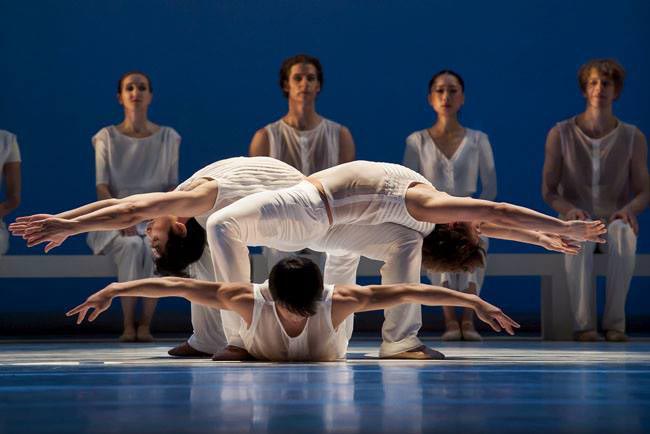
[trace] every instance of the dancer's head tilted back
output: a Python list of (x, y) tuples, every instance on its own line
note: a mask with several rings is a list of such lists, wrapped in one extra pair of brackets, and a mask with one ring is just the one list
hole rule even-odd
[(199, 260), (203, 253), (206, 241), (206, 232), (193, 217), (183, 223), (173, 216), (155, 218), (147, 227), (147, 234), (151, 241), (154, 252), (154, 260), (158, 274), (165, 276), (187, 276), (185, 270), (190, 264)]
[(317, 302), (321, 299), (323, 290), (323, 279), (319, 267), (312, 261), (306, 258), (296, 256), (283, 259), (276, 264), (272, 269), (269, 276), (269, 290), (275, 302), (294, 314), (307, 317), (315, 314)]
[(476, 229), (473, 224), (466, 222), (458, 222), (446, 224), (437, 224), (434, 230), (424, 238), (422, 250), (422, 269), (432, 272), (461, 272), (472, 271), (476, 268), (484, 266), (486, 253)]

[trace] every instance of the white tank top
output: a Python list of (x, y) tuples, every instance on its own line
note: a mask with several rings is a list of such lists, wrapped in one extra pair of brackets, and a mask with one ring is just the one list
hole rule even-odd
[(564, 198), (576, 206), (589, 212), (593, 217), (607, 219), (631, 199), (630, 180), (630, 166), (637, 127), (620, 121), (616, 128), (604, 137), (596, 139), (587, 136), (579, 127), (574, 117), (557, 124), (561, 140), (562, 161), (563, 165), (559, 189)]
[(333, 224), (344, 224), (373, 225), (385, 223), (396, 223), (410, 228), (426, 236), (434, 229), (435, 225), (431, 223), (418, 221), (411, 216), (406, 209), (405, 200), (406, 191), (411, 184), (418, 183), (432, 185), (429, 181), (417, 172), (397, 164), (372, 162), (359, 160), (339, 165), (313, 174), (310, 178), (318, 180), (322, 184), (332, 212)]
[(297, 337), (289, 337), (280, 321), (266, 281), (262, 284), (253, 284), (254, 304), (252, 320), (248, 329), (243, 319), (240, 334), (247, 351), (257, 359), (276, 361), (331, 361), (345, 359), (349, 340), (352, 334), (353, 316), (351, 315), (334, 331), (331, 319), (332, 296), (334, 289), (334, 285), (325, 285), (322, 300), (318, 302), (316, 315), (309, 317), (302, 332)]
[(212, 179), (218, 181), (218, 194), (214, 205), (210, 211), (195, 218), (199, 224), (205, 228), (207, 218), (216, 211), (248, 195), (263, 191), (274, 190), (290, 187), (297, 184), (305, 179), (304, 175), (289, 165), (270, 157), (236, 157), (215, 162), (199, 170), (178, 186), (177, 190), (184, 190), (195, 180), (201, 178)]
[(342, 125), (324, 118), (319, 125), (310, 130), (298, 130), (292, 127), (282, 120), (270, 124), (265, 127), (268, 135), (270, 146), (270, 156), (285, 162), (296, 168), (304, 174), (308, 175), (315, 172), (339, 164), (340, 130)]

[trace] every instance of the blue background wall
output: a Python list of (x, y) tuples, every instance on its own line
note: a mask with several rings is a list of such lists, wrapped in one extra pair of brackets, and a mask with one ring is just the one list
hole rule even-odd
[[(460, 120), (467, 126), (488, 132), (494, 149), (499, 181), (499, 198), (549, 212), (539, 193), (546, 131), (558, 121), (582, 110), (584, 104), (574, 78), (579, 65), (592, 57), (616, 57), (629, 72), (623, 94), (615, 108), (617, 116), (650, 132), (650, 60), (648, 53), (650, 6), (643, 0), (623, 2), (616, 6), (607, 1), (409, 1), (162, 1), (0, 1), (0, 52), (4, 61), (1, 69), (0, 127), (17, 133), (23, 157), (23, 204), (12, 216), (65, 209), (95, 199), (93, 153), (89, 138), (104, 125), (121, 122), (121, 110), (115, 99), (115, 80), (126, 70), (139, 69), (150, 73), (156, 91), (150, 115), (153, 121), (176, 128), (182, 136), (180, 175), (182, 179), (201, 166), (218, 159), (244, 154), (255, 130), (283, 115), (287, 107), (277, 84), (277, 70), (283, 58), (301, 51), (320, 57), (325, 69), (325, 84), (318, 105), (319, 112), (348, 126), (357, 140), (357, 158), (400, 162), (407, 134), (430, 125), (435, 117), (426, 100), (426, 85), (433, 72), (446, 67), (459, 71), (466, 80), (466, 103)], [(522, 311), (537, 312), (539, 296), (529, 289), (493, 290), (514, 286), (513, 282), (487, 281), (485, 294)], [(0, 283), (5, 298), (2, 309), (6, 324), (12, 312), (32, 310), (26, 290), (51, 284), (41, 281), (18, 281), (3, 279)], [(66, 305), (102, 283), (63, 279), (60, 289), (38, 301), (41, 311), (59, 310), (63, 296)], [(648, 279), (634, 279), (629, 305), (640, 314), (649, 308)], [(647, 211), (641, 217), (640, 253), (650, 253), (650, 217)], [(89, 253), (83, 238), (77, 237), (56, 250), (62, 254)], [(495, 241), (492, 252), (528, 252), (536, 248)], [(20, 240), (12, 240), (10, 254), (37, 254), (41, 251), (27, 250)], [(515, 285), (535, 286), (534, 279)]]

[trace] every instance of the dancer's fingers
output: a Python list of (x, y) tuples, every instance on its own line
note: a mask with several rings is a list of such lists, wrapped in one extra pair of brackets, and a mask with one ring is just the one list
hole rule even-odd
[(45, 246), (44, 251), (46, 253), (59, 246), (60, 244), (59, 242), (55, 241), (51, 241)]
[(81, 303), (83, 304), (78, 305), (72, 309), (70, 309), (67, 313), (66, 311), (66, 316), (72, 316), (76, 314), (86, 307), (87, 302)]

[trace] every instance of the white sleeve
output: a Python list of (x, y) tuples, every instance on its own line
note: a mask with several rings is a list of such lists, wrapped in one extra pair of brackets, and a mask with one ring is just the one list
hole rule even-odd
[(179, 150), (181, 141), (181, 137), (175, 130), (170, 128), (171, 134), (170, 141), (172, 142), (171, 151), (172, 152), (171, 159), (171, 163), (169, 168), (168, 179), (168, 189), (174, 188), (178, 185), (179, 177), (178, 173), (179, 171)]
[(415, 138), (415, 134), (411, 134), (406, 140), (406, 146), (404, 155), (403, 160), (403, 166), (411, 169), (419, 173), (420, 173), (420, 158), (418, 150), (418, 146)]
[(106, 129), (101, 129), (92, 139), (92, 143), (95, 150), (96, 185), (105, 184), (110, 184), (110, 179), (108, 155), (108, 148), (110, 139)]
[(497, 193), (497, 183), (494, 159), (492, 149), (490, 143), (486, 134), (481, 133), (479, 139), (479, 169), (482, 188), (480, 198), (487, 200), (495, 200)]
[(21, 162), (21, 158), (20, 151), (18, 145), (16, 136), (12, 133), (9, 137), (9, 152), (5, 163), (17, 162)]

